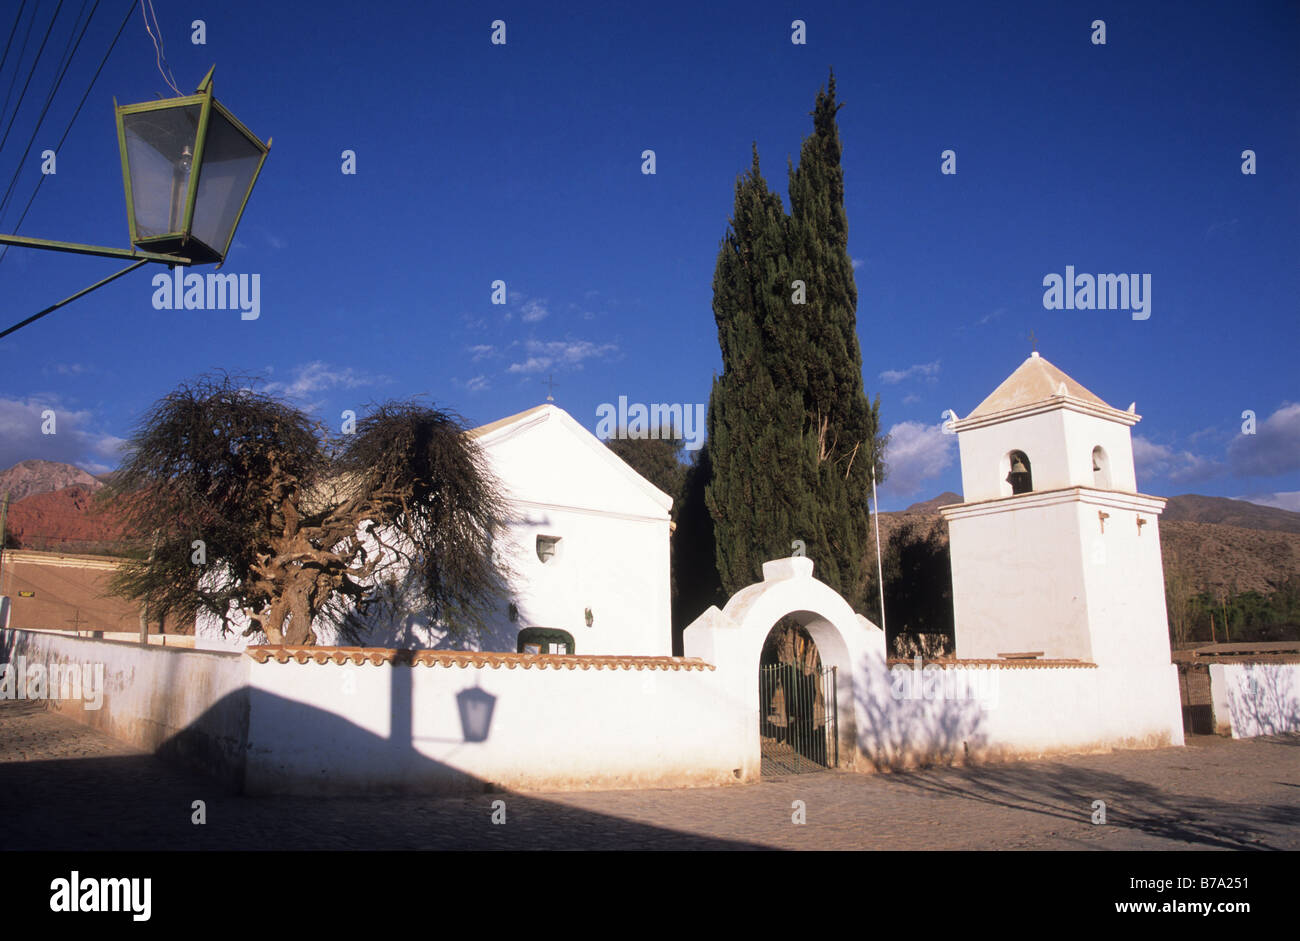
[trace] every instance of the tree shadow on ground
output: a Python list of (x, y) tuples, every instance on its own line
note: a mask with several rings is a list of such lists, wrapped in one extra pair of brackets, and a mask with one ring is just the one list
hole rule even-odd
[[(706, 836), (596, 813), (525, 794), (504, 791), (447, 767), (428, 770), (458, 776), (477, 792), (448, 796), (383, 793), (366, 796), (247, 797), (230, 785), (104, 737), (66, 719), (68, 747), (53, 746), (69, 758), (24, 760), (24, 754), (45, 754), (60, 734), (45, 729), (52, 718), (40, 703), (0, 702), (0, 721), (8, 731), (24, 720), (44, 721), (42, 738), (8, 735), (0, 745), (0, 792), (6, 796), (0, 818), (7, 850), (350, 850), (360, 849), (471, 850), (648, 849), (715, 850), (764, 849), (761, 844)], [(202, 801), (206, 823), (196, 825), (194, 801)], [(353, 726), (351, 746), (365, 733)], [(418, 760), (431, 766), (438, 764), (420, 755)], [(389, 746), (382, 740), (370, 744), (381, 749)]]
[(1106, 824), (1137, 830), (1163, 839), (1217, 849), (1279, 849), (1258, 836), (1261, 832), (1296, 826), (1295, 805), (1257, 805), (1198, 795), (1184, 795), (1116, 773), (1040, 760), (888, 776), (893, 787), (1052, 817), (1073, 823), (1092, 818), (1095, 801), (1105, 801)]

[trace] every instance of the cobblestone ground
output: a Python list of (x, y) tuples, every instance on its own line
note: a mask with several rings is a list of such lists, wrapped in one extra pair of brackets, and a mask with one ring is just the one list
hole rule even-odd
[[(0, 848), (61, 850), (106, 849), (728, 849), (1300, 849), (1300, 736), (1236, 742), (1216, 737), (1195, 737), (1186, 747), (885, 775), (827, 772), (722, 788), (479, 795), (471, 797), (247, 798), (224, 792), (204, 778), (182, 771), (31, 703), (2, 701), (0, 716)], [(206, 801), (206, 825), (191, 824), (194, 800)], [(506, 825), (492, 824), (492, 801), (505, 800)], [(1106, 802), (1106, 825), (1090, 822), (1097, 799)], [(794, 801), (805, 802), (806, 825), (792, 823)]]

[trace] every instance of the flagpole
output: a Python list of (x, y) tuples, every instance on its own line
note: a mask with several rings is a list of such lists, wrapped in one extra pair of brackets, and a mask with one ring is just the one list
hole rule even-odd
[(879, 527), (879, 519), (878, 498), (876, 490), (876, 482), (873, 467), (872, 472), (872, 490), (875, 507), (874, 517), (877, 555), (878, 581), (880, 596), (881, 630), (886, 631), (885, 616), (883, 571)]

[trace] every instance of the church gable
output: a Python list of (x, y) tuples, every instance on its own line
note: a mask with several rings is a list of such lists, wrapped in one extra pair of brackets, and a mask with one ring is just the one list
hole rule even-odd
[(669, 518), (672, 499), (649, 483), (618, 457), (608, 447), (564, 411), (552, 405), (543, 405), (471, 431), (513, 500), (527, 503), (666, 522)]

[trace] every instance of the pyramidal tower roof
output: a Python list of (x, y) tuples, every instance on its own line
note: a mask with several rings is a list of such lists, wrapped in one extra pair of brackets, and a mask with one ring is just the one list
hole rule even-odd
[(1050, 401), (1063, 394), (1077, 400), (1110, 409), (1108, 404), (1035, 352), (1028, 358), (983, 401), (966, 419), (978, 418), (1030, 405)]

